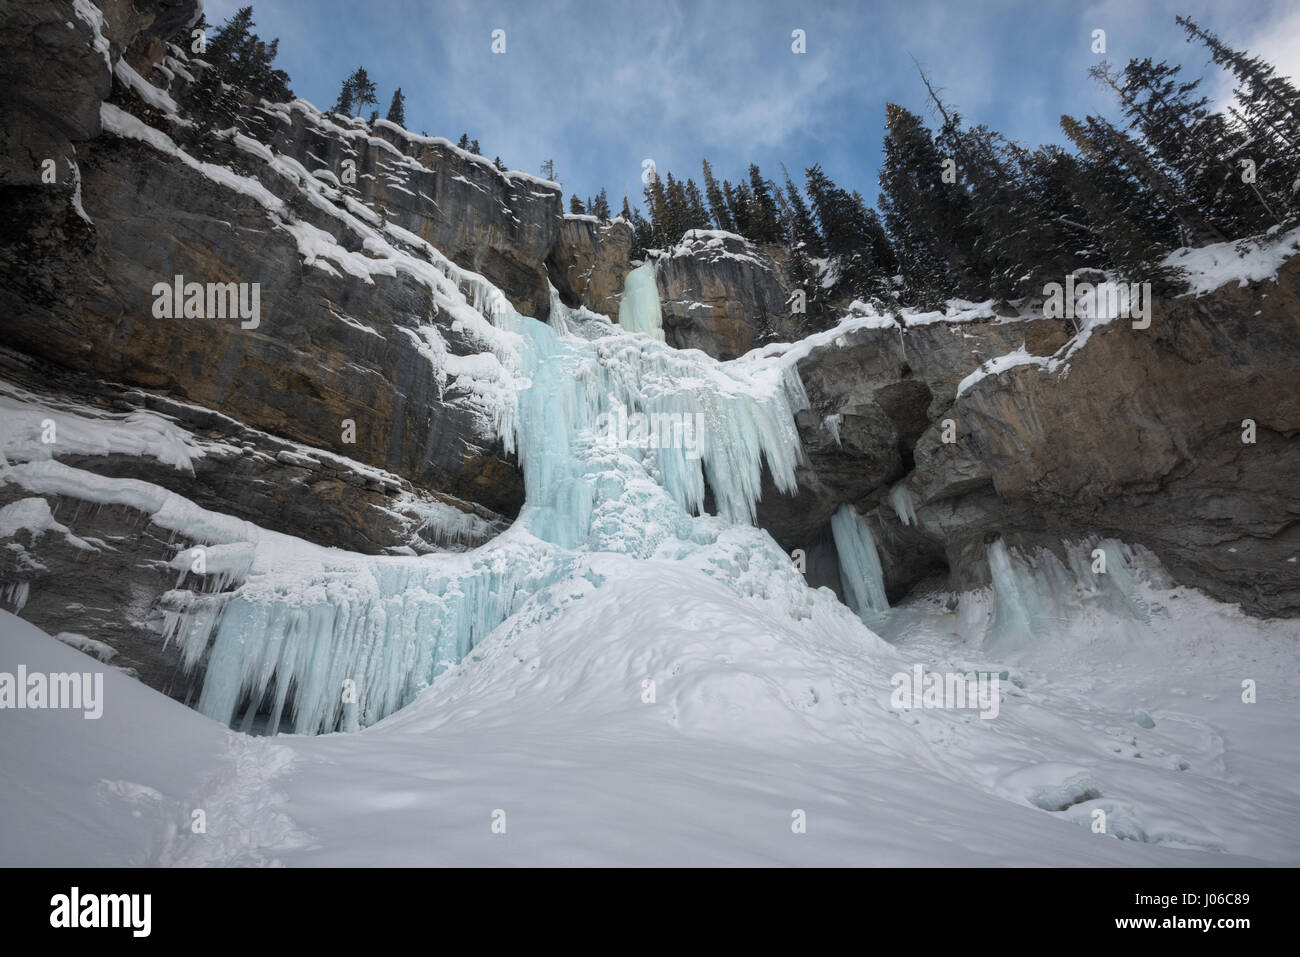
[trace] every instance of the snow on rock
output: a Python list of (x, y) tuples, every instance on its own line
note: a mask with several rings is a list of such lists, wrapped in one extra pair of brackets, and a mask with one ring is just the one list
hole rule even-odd
[(959, 397), (978, 382), (990, 376), (996, 376), (1012, 368), (1029, 365), (1054, 371), (1051, 358), (1031, 355), (1023, 345), (1014, 352), (987, 360), (960, 382), (956, 394)]
[(105, 643), (77, 633), (67, 632), (62, 632), (54, 635), (55, 639), (104, 663), (110, 663), (117, 655), (117, 651)]
[(1176, 250), (1165, 258), (1164, 265), (1184, 269), (1190, 294), (1199, 295), (1209, 292), (1231, 282), (1244, 286), (1248, 283), (1273, 278), (1282, 264), (1300, 250), (1300, 227), (1284, 233), (1238, 242), (1224, 242), (1201, 247)]
[(111, 48), (108, 40), (103, 33), (105, 23), (103, 14), (97, 6), (89, 0), (73, 0), (73, 9), (76, 16), (92, 29), (92, 46), (96, 53), (102, 56), (107, 67), (112, 68), (110, 53)]
[(68, 527), (61, 524), (55, 519), (45, 499), (37, 497), (29, 497), (10, 503), (0, 509), (0, 539), (13, 537), (20, 531), (26, 532), (33, 538), (38, 538), (49, 531), (63, 535), (66, 541), (74, 547), (87, 551), (97, 551), (98, 548), (73, 534)]
[(128, 413), (112, 413), (70, 401), (52, 404), (17, 386), (0, 380), (0, 453), (8, 462), (23, 462), (50, 458), (54, 455), (104, 455), (119, 454), (150, 457), (179, 470), (193, 472), (193, 459), (206, 454), (202, 445), (168, 418), (157, 413), (141, 410)]

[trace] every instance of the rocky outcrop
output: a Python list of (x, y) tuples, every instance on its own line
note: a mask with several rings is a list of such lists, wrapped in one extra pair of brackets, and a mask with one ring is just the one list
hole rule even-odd
[[(1062, 324), (1044, 319), (1007, 323), (991, 312), (960, 322), (932, 321), (905, 326), (874, 315), (809, 338), (796, 365), (811, 406), (796, 417), (807, 463), (797, 470), (798, 493), (787, 497), (766, 484), (757, 519), (788, 549), (804, 547), (823, 532), (836, 508), (847, 501), (866, 513), (885, 501), (890, 489), (912, 471), (915, 444), (950, 405), (961, 379), (984, 360), (1016, 350), (1023, 343), (1048, 356), (1067, 339)], [(896, 597), (921, 578), (944, 566), (943, 544), (898, 534), (897, 548), (883, 541), (888, 590)]]
[(582, 306), (611, 318), (616, 318), (624, 281), (629, 270), (630, 254), (633, 238), (631, 227), (621, 218), (603, 224), (591, 216), (565, 215), (558, 240), (553, 246), (546, 262), (549, 277), (565, 304), (573, 307)]
[(695, 348), (723, 361), (743, 355), (765, 338), (789, 338), (792, 331), (788, 284), (774, 256), (738, 236), (726, 232), (692, 230), (672, 249), (655, 260), (666, 342), (680, 349)]
[[(1003, 320), (996, 316), (891, 327), (879, 322), (820, 336), (797, 364), (813, 407), (799, 418), (807, 461), (796, 498), (765, 494), (759, 519), (787, 548), (817, 540), (838, 503), (848, 501), (870, 518), (892, 598), (937, 572), (947, 572), (954, 590), (987, 584), (986, 545), (997, 536), (1016, 546), (1063, 549), (1063, 541), (1108, 536), (1149, 547), (1177, 579), (1260, 615), (1300, 615), (1300, 503), (1293, 486), (1300, 463), (1300, 402), (1290, 386), (1300, 365), (1300, 256), (1283, 265), (1275, 280), (1222, 287), (1207, 295), (1156, 301), (1149, 330), (1118, 320), (1095, 328), (1084, 344), (1062, 348), (1074, 330), (1056, 319)], [(1021, 363), (962, 383), (986, 361), (1024, 347)], [(914, 503), (917, 523), (902, 522), (888, 496), (900, 484)], [(1242, 442), (1246, 419), (1255, 423), (1254, 443)]]
[(361, 204), (379, 211), (384, 220), (416, 234), (454, 262), (482, 275), (504, 292), (521, 313), (545, 319), (549, 310), (550, 294), (545, 263), (553, 249), (564, 242), (559, 185), (522, 173), (500, 171), (491, 161), (461, 149), (443, 138), (419, 136), (381, 119), (372, 128), (361, 120), (321, 115), (301, 101), (286, 106), (251, 108), (249, 125), (274, 152), (296, 159), (309, 173), (332, 183), (353, 187)]

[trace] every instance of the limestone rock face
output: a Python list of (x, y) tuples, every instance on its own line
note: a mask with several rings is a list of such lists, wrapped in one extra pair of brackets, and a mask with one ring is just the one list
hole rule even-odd
[[(1177, 579), (1260, 615), (1300, 615), (1300, 575), (1293, 560), (1300, 551), (1300, 500), (1293, 480), (1300, 466), (1300, 399), (1293, 388), (1300, 370), (1300, 256), (1285, 263), (1274, 281), (1225, 286), (1207, 295), (1155, 301), (1151, 328), (1139, 331), (1121, 319), (1099, 327), (1067, 358), (1058, 351), (1073, 332), (1064, 321), (986, 319), (858, 329), (814, 347), (798, 366), (813, 407), (798, 420), (808, 461), (796, 498), (765, 493), (759, 521), (791, 549), (818, 538), (839, 501), (851, 502), (870, 518), (893, 597), (935, 572), (947, 571), (953, 589), (987, 584), (986, 543), (998, 536), (1015, 545), (1063, 549), (1062, 542), (1109, 536), (1150, 547)], [(1031, 361), (973, 381), (957, 396), (962, 381), (988, 360), (1023, 348), (1029, 356), (1060, 358), (1053, 371)], [(888, 497), (901, 482), (914, 502), (918, 522), (903, 524)], [(1255, 422), (1255, 442), (1243, 443), (1244, 421)]]
[(609, 223), (598, 223), (593, 216), (564, 216), (558, 239), (548, 256), (546, 265), (551, 282), (555, 285), (563, 301), (570, 306), (582, 306), (611, 318), (616, 318), (624, 281), (630, 267), (630, 254), (633, 236), (631, 227), (621, 218)]
[(659, 286), (666, 342), (680, 349), (695, 348), (722, 360), (738, 357), (753, 348), (766, 333), (778, 336), (789, 331), (789, 288), (780, 265), (769, 253), (738, 236), (726, 232), (693, 230), (675, 247), (656, 260), (656, 279)]

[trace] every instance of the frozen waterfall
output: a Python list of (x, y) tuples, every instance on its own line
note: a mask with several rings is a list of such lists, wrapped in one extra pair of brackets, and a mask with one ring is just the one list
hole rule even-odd
[[(780, 490), (792, 492), (802, 452), (793, 416), (807, 401), (792, 365), (734, 370), (697, 352), (679, 352), (663, 344), (652, 266), (643, 266), (629, 274), (618, 326), (586, 310), (565, 308), (554, 295), (549, 324), (520, 315), (488, 281), (442, 260), (437, 266), (452, 282), (437, 294), (459, 296), (446, 309), (472, 308), (495, 328), (494, 351), (515, 386), (484, 414), (518, 456), (525, 478), (526, 502), (514, 526), (472, 551), (420, 556), (365, 556), (265, 533), (253, 546), (233, 591), (228, 580), (194, 575), (184, 565), (167, 614), (166, 638), (179, 643), (186, 669), (205, 666), (197, 707), (203, 713), (241, 729), (314, 733), (367, 726), (400, 709), (530, 599), (546, 600), (563, 581), (595, 574), (584, 569), (584, 555), (603, 551), (688, 561), (746, 595), (779, 597), (791, 615), (803, 616), (824, 597), (810, 591), (789, 558), (764, 532), (752, 527), (765, 462)], [(617, 409), (648, 417), (689, 415), (702, 426), (691, 442), (648, 446), (600, 429), (601, 419)], [(719, 514), (701, 516), (707, 484)]]
[(888, 611), (889, 605), (884, 588), (882, 566), (870, 529), (860, 514), (851, 505), (842, 504), (832, 516), (831, 528), (840, 564), (841, 581), (848, 604), (864, 620)]
[(623, 297), (619, 305), (618, 324), (630, 332), (642, 332), (663, 342), (662, 318), (653, 262), (648, 260), (640, 266), (630, 271), (625, 280)]

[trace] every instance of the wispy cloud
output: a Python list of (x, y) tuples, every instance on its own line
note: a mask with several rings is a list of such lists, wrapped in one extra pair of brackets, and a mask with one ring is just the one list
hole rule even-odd
[[(890, 0), (881, 3), (727, 0), (518, 0), (514, 2), (386, 0), (262, 0), (254, 5), (259, 33), (281, 36), (281, 59), (298, 93), (325, 107), (332, 104), (343, 76), (360, 62), (380, 85), (381, 111), (398, 84), (408, 96), (408, 126), (454, 138), (467, 131), (489, 156), (500, 155), (510, 166), (532, 170), (551, 158), (568, 190), (586, 197), (605, 185), (616, 205), (624, 192), (638, 200), (642, 160), (652, 157), (660, 169), (698, 177), (700, 159), (708, 156), (720, 176), (738, 179), (754, 161), (771, 177), (783, 161), (794, 173), (819, 161), (835, 179), (874, 198), (886, 100), (926, 113), (925, 93), (910, 57), (915, 56), (947, 98), (972, 122), (983, 122), (1026, 144), (1060, 140), (1059, 115), (1114, 110), (1107, 94), (1085, 74), (1100, 57), (1091, 51), (1091, 30), (1107, 30), (1107, 58), (1120, 65), (1133, 55), (1173, 59), (1209, 76), (1202, 51), (1186, 44), (1173, 16), (1186, 11), (1230, 42), (1273, 58), (1285, 72), (1300, 74), (1300, 9), (1278, 0), (1226, 5), (1220, 0), (1105, 0), (1080, 6), (1017, 0), (982, 1)], [(238, 6), (238, 0), (207, 0), (210, 21), (220, 22)], [(791, 52), (791, 30), (806, 31), (807, 53)], [(506, 54), (491, 53), (491, 33), (506, 30)], [(1230, 93), (1231, 83), (1210, 75), (1207, 92)]]

